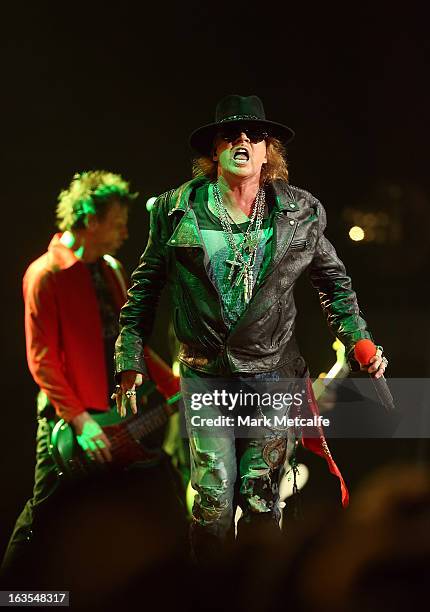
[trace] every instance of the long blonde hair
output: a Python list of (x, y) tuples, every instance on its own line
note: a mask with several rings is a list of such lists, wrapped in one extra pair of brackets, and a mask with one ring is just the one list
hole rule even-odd
[[(262, 167), (260, 179), (260, 184), (268, 183), (276, 179), (281, 179), (287, 182), (289, 176), (284, 146), (279, 139), (271, 136), (266, 137), (267, 157), (267, 162)], [(213, 181), (217, 179), (217, 168), (218, 164), (209, 156), (199, 156), (193, 160), (192, 173), (194, 178), (206, 176), (209, 180)]]

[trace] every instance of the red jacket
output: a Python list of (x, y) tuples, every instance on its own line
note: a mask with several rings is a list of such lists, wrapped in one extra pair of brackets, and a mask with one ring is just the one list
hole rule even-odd
[[(27, 357), (29, 368), (35, 380), (54, 407), (58, 416), (69, 422), (78, 414), (89, 408), (105, 411), (109, 408), (107, 401), (108, 394), (104, 347), (99, 306), (89, 270), (85, 264), (74, 255), (73, 251), (60, 242), (61, 234), (55, 234), (46, 253), (33, 262), (26, 271), (23, 281)], [(147, 346), (144, 346), (144, 357), (150, 378), (154, 381), (159, 392), (167, 398), (176, 394), (180, 388), (179, 379), (174, 376), (169, 366)], [(118, 311), (126, 300), (127, 279), (120, 261), (106, 254), (102, 261), (103, 271)]]
[[(61, 234), (56, 234), (48, 247), (48, 251), (31, 264), (24, 275), (23, 284), (25, 307), (25, 328), (28, 365), (35, 380), (48, 397), (58, 415), (68, 421), (88, 408), (106, 410), (108, 393), (102, 327), (97, 298), (94, 290), (90, 273), (86, 265), (74, 255), (73, 251), (60, 242)], [(103, 256), (103, 271), (119, 313), (126, 296), (126, 278), (121, 264), (111, 256)]]

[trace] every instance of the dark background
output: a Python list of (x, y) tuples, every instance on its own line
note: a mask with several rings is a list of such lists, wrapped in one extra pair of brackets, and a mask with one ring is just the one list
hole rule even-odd
[[(139, 11), (123, 1), (115, 5), (19, 5), (4, 14), (2, 33), (2, 145), (4, 155), (2, 188), (3, 252), (3, 376), (1, 544), (31, 490), (34, 449), (36, 387), (28, 372), (25, 359), (21, 278), (28, 264), (45, 250), (54, 231), (56, 197), (78, 170), (103, 169), (121, 173), (140, 194), (130, 220), (130, 239), (118, 255), (131, 272), (146, 243), (148, 224), (145, 200), (189, 179), (191, 154), (186, 141), (192, 129), (212, 121), (217, 100), (230, 93), (259, 95), (264, 102), (267, 117), (295, 128), (296, 138), (288, 149), (291, 183), (308, 189), (322, 201), (328, 213), (328, 234), (346, 265), (375, 341), (385, 346), (392, 376), (428, 376), (430, 365), (428, 355), (429, 324), (427, 295), (429, 242), (427, 222), (430, 186), (428, 168), (428, 23), (411, 2), (395, 10), (390, 3), (343, 5), (316, 10), (309, 5), (300, 15), (287, 4), (193, 3), (141, 7)], [(305, 277), (297, 288), (299, 342), (313, 374), (328, 370), (334, 360), (330, 337), (316, 298)], [(338, 449), (343, 470), (352, 487), (363, 472), (397, 454), (397, 445), (362, 441)], [(354, 243), (347, 237), (352, 217), (385, 212), (373, 242)], [(165, 298), (152, 344), (166, 359), (169, 355), (166, 339), (167, 302)], [(321, 479), (314, 477), (309, 484), (318, 496), (326, 496), (328, 477), (321, 469)], [(414, 457), (413, 445), (406, 451)]]

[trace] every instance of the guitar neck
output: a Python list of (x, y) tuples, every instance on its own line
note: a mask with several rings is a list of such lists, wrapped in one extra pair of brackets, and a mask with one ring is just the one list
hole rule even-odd
[(135, 439), (139, 439), (151, 433), (159, 428), (167, 422), (171, 414), (172, 414), (178, 410), (177, 403), (170, 405), (162, 404), (141, 415), (138, 417), (130, 420), (127, 424), (127, 428)]

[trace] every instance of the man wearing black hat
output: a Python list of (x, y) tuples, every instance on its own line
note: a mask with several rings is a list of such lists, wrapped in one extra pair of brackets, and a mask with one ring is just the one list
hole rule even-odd
[[(361, 316), (350, 280), (333, 247), (323, 234), (326, 223), (325, 211), (319, 201), (306, 191), (289, 185), (283, 146), (295, 135), (291, 129), (281, 124), (266, 120), (261, 100), (256, 96), (244, 97), (230, 94), (217, 105), (215, 122), (198, 129), (190, 136), (190, 144), (197, 153), (191, 181), (159, 197), (152, 210), (149, 241), (132, 279), (133, 283), (120, 318), (121, 332), (116, 344), (116, 370), (120, 382), (117, 393), (118, 410), (123, 413), (128, 401), (135, 411), (135, 388), (146, 374), (142, 349), (151, 331), (160, 292), (168, 280), (172, 289), (175, 331), (181, 344), (180, 355), (182, 383), (227, 379), (238, 384), (299, 378), (306, 381), (311, 394), (308, 373), (294, 336), (296, 310), (293, 295), (294, 282), (306, 268), (317, 290), (331, 330), (345, 344), (349, 356), (358, 340), (371, 337)], [(231, 433), (224, 436), (203, 436), (191, 423), (192, 410), (187, 400), (185, 408), (191, 450), (192, 486), (198, 492), (194, 503), (191, 537), (194, 554), (199, 559), (206, 556), (232, 533), (235, 500), (244, 512), (238, 527), (239, 534), (260, 523), (278, 526), (279, 519), (278, 474), (285, 458), (285, 433), (266, 432), (263, 436), (239, 441)], [(327, 459), (330, 471), (340, 478), (343, 504), (347, 505), (348, 493), (321, 433), (307, 446)], [(378, 349), (368, 371), (378, 378), (384, 373), (386, 362)]]

